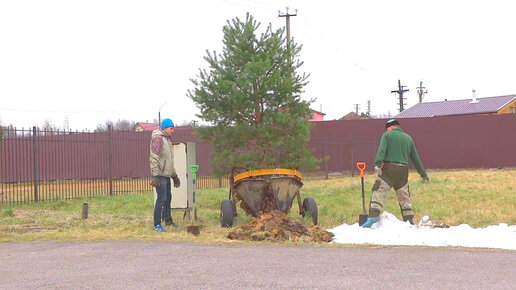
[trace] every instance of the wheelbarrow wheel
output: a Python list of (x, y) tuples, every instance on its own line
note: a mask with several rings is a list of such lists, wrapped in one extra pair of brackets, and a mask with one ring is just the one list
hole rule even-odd
[(234, 209), (233, 202), (227, 199), (222, 201), (221, 205), (220, 214), (220, 223), (221, 227), (232, 227), (234, 218)]
[(311, 197), (308, 197), (303, 200), (303, 208), (305, 213), (305, 217), (307, 215), (311, 218), (315, 225), (319, 224), (318, 223), (318, 208), (315, 199)]

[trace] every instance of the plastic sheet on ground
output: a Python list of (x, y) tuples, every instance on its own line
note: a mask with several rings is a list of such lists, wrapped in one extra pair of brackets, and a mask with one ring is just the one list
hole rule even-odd
[(343, 224), (327, 231), (335, 235), (332, 242), (346, 244), (364, 244), (387, 245), (408, 245), (435, 246), (444, 247), (449, 246), (477, 248), (490, 248), (516, 250), (516, 225), (508, 225), (504, 223), (488, 226), (484, 228), (473, 228), (469, 225), (463, 224), (446, 228), (435, 227), (436, 224), (431, 222), (426, 215), (418, 225), (411, 225), (398, 219), (392, 213), (384, 212), (380, 217), (380, 221), (372, 226), (372, 228), (362, 228), (356, 223), (351, 225)]

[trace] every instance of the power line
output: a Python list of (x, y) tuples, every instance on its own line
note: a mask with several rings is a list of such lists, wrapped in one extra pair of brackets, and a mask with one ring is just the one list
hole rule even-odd
[(0, 111), (18, 112), (31, 113), (49, 113), (70, 114), (83, 114), (102, 113), (106, 113), (127, 112), (131, 112), (142, 111), (142, 109), (135, 109), (119, 110), (115, 110), (87, 111), (65, 111), (47, 110), (43, 110), (37, 109), (39, 110), (23, 109), (1, 108), (0, 107)]
[(422, 101), (424, 97), (425, 94), (428, 93), (428, 90), (425, 89), (427, 88), (422, 86), (422, 81), (420, 81), (420, 86), (418, 87), (416, 87), (418, 95), (419, 95), (419, 103), (422, 103)]
[(390, 92), (393, 93), (398, 94), (399, 102), (399, 112), (402, 112), (404, 109), (404, 100), (407, 98), (403, 97), (404, 93), (410, 91), (407, 89), (403, 89), (407, 86), (402, 86), (400, 80), (398, 80), (398, 90), (394, 90)]

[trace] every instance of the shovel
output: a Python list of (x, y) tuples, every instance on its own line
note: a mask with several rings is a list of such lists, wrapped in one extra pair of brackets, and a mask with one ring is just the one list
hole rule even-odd
[(365, 200), (364, 181), (364, 172), (366, 168), (366, 163), (364, 162), (360, 162), (355, 164), (360, 172), (361, 179), (362, 193), (362, 197), (363, 213), (359, 215), (359, 226), (361, 226), (367, 221), (368, 217), (365, 206)]
[[(190, 172), (192, 173), (193, 187), (193, 194), (194, 214), (194, 223), (197, 219), (196, 196), (196, 173), (197, 173), (199, 169), (199, 165), (191, 165), (190, 168)], [(190, 233), (196, 236), (200, 236), (200, 229), (198, 225), (193, 225), (193, 224), (187, 226), (187, 233)]]

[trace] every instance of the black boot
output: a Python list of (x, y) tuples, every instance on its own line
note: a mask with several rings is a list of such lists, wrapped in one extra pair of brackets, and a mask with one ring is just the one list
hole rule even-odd
[(411, 225), (414, 225), (413, 218), (413, 216), (404, 216), (403, 219), (404, 222), (409, 221)]

